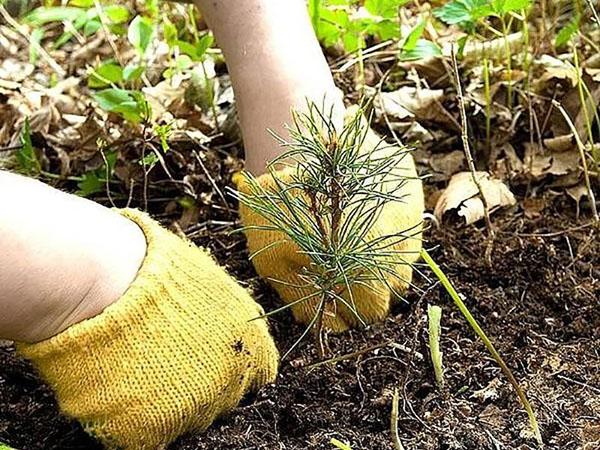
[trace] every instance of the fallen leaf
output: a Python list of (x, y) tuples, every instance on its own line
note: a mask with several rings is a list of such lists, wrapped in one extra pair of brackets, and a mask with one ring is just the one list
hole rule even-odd
[(405, 86), (395, 91), (389, 92), (381, 92), (377, 97), (374, 103), (377, 112), (379, 116), (384, 112), (391, 117), (402, 120), (412, 118), (440, 123), (448, 125), (454, 128), (456, 124), (441, 103), (444, 96), (444, 90), (434, 90), (409, 86)]
[(445, 153), (435, 154), (431, 156), (429, 163), (430, 166), (433, 171), (443, 176), (443, 177), (437, 179), (443, 180), (447, 179), (454, 174), (458, 172), (465, 167), (465, 159), (464, 152), (460, 150), (456, 150), (449, 153)]
[[(484, 217), (484, 206), (479, 194), (477, 186), (474, 181), (471, 172), (460, 172), (452, 177), (447, 188), (439, 198), (435, 208), (434, 213), (441, 223), (447, 215), (462, 217), (467, 225), (476, 222)], [(514, 196), (507, 186), (500, 180), (494, 179), (486, 172), (476, 172), (475, 175), (481, 186), (483, 194), (489, 207), (490, 213), (502, 207), (516, 205), (516, 200)]]
[(580, 211), (580, 203), (583, 198), (589, 196), (588, 190), (584, 184), (580, 183), (578, 185), (566, 188), (566, 194), (570, 197), (575, 201), (576, 205), (576, 214), (578, 218)]
[(541, 148), (536, 144), (531, 145), (528, 142), (525, 146), (525, 152), (523, 166), (525, 170), (533, 179), (537, 180), (546, 176), (548, 170), (552, 164), (552, 160), (551, 156), (544, 154)]
[(564, 135), (546, 139), (545, 138), (543, 142), (545, 147), (552, 151), (561, 152), (566, 151), (573, 147), (575, 144), (574, 134), (570, 133), (565, 135)]

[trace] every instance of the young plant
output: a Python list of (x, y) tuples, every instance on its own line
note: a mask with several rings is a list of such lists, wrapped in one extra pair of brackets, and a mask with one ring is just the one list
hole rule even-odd
[[(393, 234), (373, 237), (368, 233), (388, 203), (404, 201), (403, 187), (408, 178), (398, 170), (401, 159), (407, 156), (407, 148), (386, 145), (382, 140), (372, 149), (363, 149), (368, 127), (360, 111), (340, 131), (336, 130), (331, 114), (326, 114), (313, 103), (308, 103), (307, 113), (293, 113), (293, 125), (289, 128), (290, 140), (275, 136), (286, 151), (268, 165), (268, 170), (275, 187), (266, 189), (251, 174), (244, 174), (246, 188), (235, 194), (241, 203), (266, 219), (270, 225), (248, 228), (281, 232), (285, 238), (267, 248), (290, 241), (296, 245), (299, 253), (307, 256), (310, 263), (301, 269), (302, 288), (311, 291), (309, 295), (274, 311), (269, 315), (305, 301), (316, 303), (316, 312), (305, 331), (288, 351), (287, 356), (310, 331), (314, 330), (321, 358), (325, 353), (323, 318), (336, 314), (337, 305), (343, 305), (362, 322), (354, 303), (353, 287), (360, 286), (376, 292), (389, 285), (388, 280), (396, 274), (399, 252), (393, 247), (410, 237), (410, 230), (399, 230)], [(286, 176), (281, 176), (284, 168)]]
[(424, 248), (421, 252), (421, 257), (433, 272), (467, 321), (469, 325), (483, 342), (485, 346), (504, 374), (516, 392), (528, 416), (531, 428), (540, 447), (543, 448), (543, 441), (540, 432), (535, 413), (524, 391), (521, 387), (510, 369), (499, 354), (490, 340), (471, 313), (450, 281), (442, 270)]
[(442, 310), (439, 306), (433, 306), (429, 305), (427, 310), (428, 318), (428, 335), (430, 354), (434, 370), (436, 382), (439, 388), (443, 390), (444, 384), (442, 357), (442, 352), (440, 348), (441, 324)]
[[(450, 25), (455, 24), (461, 27), (471, 36), (478, 36), (485, 39), (485, 35), (478, 33), (478, 30), (486, 31), (497, 37), (502, 37), (504, 45), (504, 57), (506, 66), (507, 82), (507, 103), (510, 108), (512, 104), (512, 83), (513, 79), (512, 68), (513, 55), (509, 37), (514, 18), (521, 20), (522, 26), (526, 31), (523, 37), (528, 41), (527, 24), (527, 10), (532, 6), (532, 0), (454, 0), (435, 10), (434, 15), (443, 22)], [(495, 19), (500, 25), (500, 30), (495, 29), (490, 20)], [(524, 64), (528, 66), (528, 53), (524, 51)], [(461, 43), (461, 51), (466, 42), (465, 38)]]

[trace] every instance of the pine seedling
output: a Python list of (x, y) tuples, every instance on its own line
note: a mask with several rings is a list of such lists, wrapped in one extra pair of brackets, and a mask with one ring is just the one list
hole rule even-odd
[[(303, 284), (297, 287), (306, 289), (312, 293), (266, 315), (270, 315), (302, 302), (311, 301), (317, 304), (316, 312), (302, 335), (287, 352), (286, 357), (312, 329), (322, 358), (326, 352), (323, 325), (325, 315), (334, 316), (339, 305), (343, 305), (363, 323), (354, 303), (353, 287), (362, 286), (376, 292), (386, 287), (393, 291), (388, 281), (397, 274), (399, 251), (395, 249), (398, 244), (418, 233), (418, 227), (386, 235), (373, 237), (368, 233), (380, 216), (383, 208), (391, 202), (404, 202), (403, 188), (408, 177), (399, 170), (401, 158), (408, 157), (408, 148), (388, 145), (382, 140), (372, 149), (363, 149), (368, 127), (360, 110), (340, 131), (334, 126), (332, 110), (326, 113), (314, 103), (308, 101), (305, 113), (294, 112), (288, 139), (273, 134), (285, 151), (268, 165), (268, 172), (273, 179), (274, 188), (264, 188), (257, 178), (245, 172), (245, 190), (234, 194), (241, 203), (267, 220), (268, 225), (248, 228), (281, 232), (284, 240), (272, 243), (268, 248), (289, 241), (295, 243), (299, 253), (307, 256), (310, 263), (301, 269), (299, 276)], [(270, 280), (277, 283), (284, 280)]]

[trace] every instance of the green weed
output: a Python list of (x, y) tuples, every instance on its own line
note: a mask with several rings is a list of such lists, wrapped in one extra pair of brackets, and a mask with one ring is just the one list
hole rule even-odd
[(543, 443), (535, 413), (525, 393), (511, 371), (495, 348), (492, 343), (471, 313), (456, 290), (443, 271), (424, 248), (421, 252), (422, 258), (434, 273), (457, 307), (465, 318), (469, 325), (477, 335), (481, 339), (491, 355), (499, 366), (516, 392), (528, 415), (531, 428), (541, 448)]

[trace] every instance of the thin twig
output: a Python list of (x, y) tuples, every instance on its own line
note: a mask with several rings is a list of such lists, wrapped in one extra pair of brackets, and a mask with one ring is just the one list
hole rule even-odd
[(113, 35), (108, 28), (107, 20), (108, 18), (105, 13), (99, 0), (94, 0), (94, 5), (100, 19), (100, 22), (106, 39), (114, 54), (116, 59), (122, 67), (125, 64), (116, 45), (113, 39)]
[(473, 157), (470, 148), (468, 134), (468, 128), (465, 104), (456, 56), (453, 45), (451, 53), (451, 57), (455, 76), (455, 80), (461, 120), (461, 136), (464, 150), (469, 169), (472, 175), (473, 181), (477, 188), (483, 205), (485, 219), (489, 234), (493, 236), (494, 232), (489, 214), (489, 206), (481, 185), (477, 175)]
[(0, 153), (2, 152), (6, 152), (18, 150), (22, 149), (24, 147), (21, 145), (14, 145), (16, 146), (0, 147)]
[(194, 150), (193, 153), (200, 166), (200, 167), (212, 186), (216, 191), (228, 213), (231, 213), (228, 203), (223, 193), (205, 166), (198, 152)]
[(600, 27), (600, 17), (596, 9), (593, 4), (592, 0), (586, 0), (587, 3), (591, 10), (597, 25), (599, 25)]
[(600, 220), (597, 209), (595, 200), (595, 196), (593, 191), (591, 185), (585, 151), (585, 146), (582, 141), (574, 124), (569, 115), (562, 105), (557, 100), (552, 100), (552, 105), (558, 109), (567, 123), (573, 134), (576, 141), (582, 163), (585, 183), (592, 210), (593, 217), (596, 222)]
[(394, 446), (395, 450), (405, 450), (405, 449), (399, 438), (398, 425), (399, 398), (399, 393), (397, 387), (394, 391), (392, 402), (392, 408), (391, 415), (390, 424), (392, 439)]
[(321, 361), (304, 366), (303, 368), (308, 369), (313, 369), (327, 364), (331, 364), (350, 359), (354, 358), (378, 349), (383, 348), (391, 344), (393, 341), (385, 341), (387, 342), (375, 345), (353, 352), (335, 357), (322, 361)]

